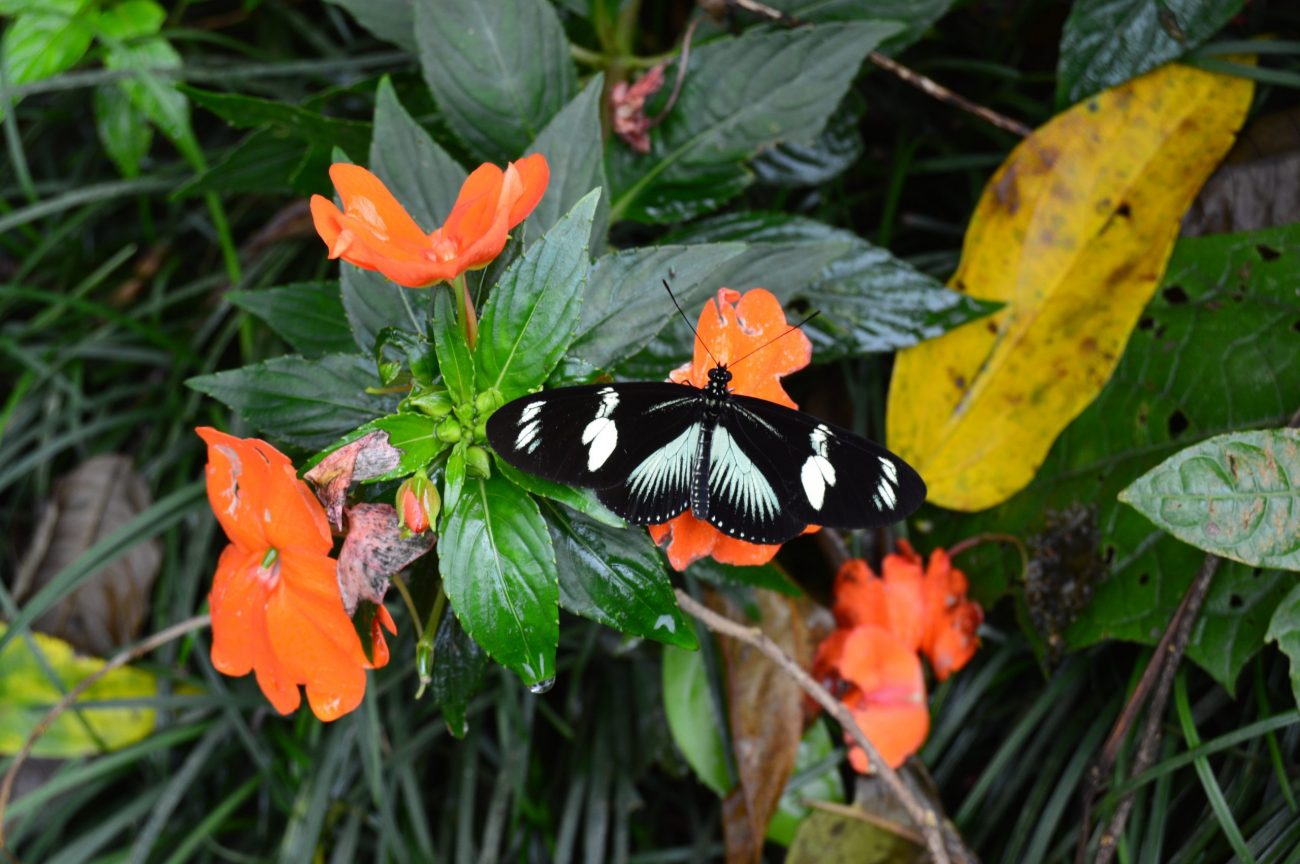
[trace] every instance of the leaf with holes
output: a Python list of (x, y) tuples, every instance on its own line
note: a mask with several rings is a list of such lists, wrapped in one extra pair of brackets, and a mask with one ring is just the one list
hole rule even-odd
[(1178, 452), (1119, 493), (1119, 499), (1140, 511), (1157, 525), (1187, 543), (1217, 555), (1253, 566), (1300, 570), (1300, 429), (1274, 429), (1229, 434), (1212, 438)]
[(1057, 116), (1020, 144), (987, 184), (965, 237), (962, 260), (950, 284), (969, 296), (1007, 304), (991, 316), (900, 352), (894, 368), (887, 410), (888, 446), (925, 476), (931, 502), (950, 509), (976, 511), (1000, 504), (1031, 481), (1058, 435), (1102, 390), (1119, 361), (1123, 347), (1160, 278), (1184, 213), (1200, 186), (1229, 147), (1251, 101), (1252, 82), (1181, 66), (1166, 66)]
[[(1091, 586), (1092, 601), (1063, 633), (1069, 647), (1075, 650), (1108, 638), (1151, 644), (1158, 640), (1205, 555), (1162, 531), (1137, 511), (1118, 502), (1118, 493), (1152, 468), (1194, 442), (1235, 429), (1276, 426), (1292, 415), (1300, 388), (1300, 354), (1294, 347), (1300, 320), (1293, 275), (1300, 264), (1300, 224), (1257, 232), (1181, 239), (1170, 260), (1161, 289), (1144, 310), (1112, 378), (1097, 399), (1060, 435), (1031, 485), (1002, 505), (973, 517), (938, 519), (936, 542), (944, 546), (986, 530), (1031, 535), (1043, 530), (1045, 519), (1083, 507), (1096, 511), (1095, 569), (1109, 572), (1105, 580)], [(1277, 602), (1294, 583), (1294, 575), (1225, 561), (1219, 568), (1189, 644), (1188, 655), (1231, 691), (1240, 667), (1258, 651)], [(1018, 572), (1016, 555), (984, 548), (968, 552), (972, 587), (984, 603), (1008, 590), (1005, 574)], [(1076, 579), (1079, 566), (1059, 578)]]

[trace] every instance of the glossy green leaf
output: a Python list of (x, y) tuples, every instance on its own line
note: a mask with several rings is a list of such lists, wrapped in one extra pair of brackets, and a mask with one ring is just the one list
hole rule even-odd
[(642, 247), (614, 252), (599, 258), (592, 267), (576, 337), (566, 358), (566, 364), (580, 363), (596, 369), (609, 368), (642, 348), (678, 315), (661, 283), (667, 281), (685, 310), (697, 309), (720, 286), (714, 274), (724, 264), (746, 250), (740, 243), (715, 243), (681, 246)]
[(554, 9), (544, 0), (500, 0), (490, 3), (468, 0), (414, 0), (414, 30), (424, 76), (454, 133), (479, 157), (500, 164), (518, 158), (548, 123), (576, 93), (576, 72), (569, 54), (569, 44)]
[(572, 509), (550, 502), (542, 502), (556, 556), (561, 604), (568, 611), (622, 632), (689, 649), (698, 645), (693, 624), (679, 609), (660, 554), (646, 532), (638, 528), (615, 528), (601, 524)]
[(600, 190), (591, 191), (569, 213), (516, 261), (495, 287), (483, 311), (475, 353), (479, 391), (497, 388), (506, 402), (540, 387), (572, 342), (580, 318), (582, 301), (589, 269), (588, 240)]
[(416, 413), (400, 413), (380, 418), (367, 425), (371, 428), (388, 432), (389, 444), (402, 452), (398, 465), (392, 472), (367, 482), (374, 482), (406, 476), (432, 462), (449, 445), (435, 436), (437, 421), (424, 415)]
[(279, 101), (239, 94), (210, 91), (184, 85), (180, 89), (195, 103), (211, 111), (238, 128), (269, 127), (287, 135), (319, 145), (335, 147), (353, 155), (367, 152), (371, 137), (371, 125), (363, 122), (330, 117), (312, 109)]
[(288, 356), (241, 368), (187, 379), (189, 386), (223, 402), (259, 430), (275, 438), (312, 449), (324, 447), (342, 435), (379, 415), (392, 413), (393, 397), (368, 394), (366, 388), (378, 385), (373, 362), (365, 356), (334, 354), (315, 359)]
[(498, 475), (487, 479), (467, 478), (457, 501), (453, 504), (438, 544), (439, 560), (444, 589), (464, 629), (493, 659), (517, 673), (526, 685), (536, 685), (555, 677), (555, 653), (558, 640), (558, 607), (559, 593), (555, 554), (547, 528), (534, 501), (522, 490)]
[(354, 346), (340, 297), (340, 290), (337, 282), (302, 282), (255, 291), (232, 291), (225, 295), (230, 302), (260, 318), (297, 351), (308, 356), (352, 351)]
[(127, 40), (136, 39), (159, 32), (166, 18), (166, 10), (153, 0), (125, 0), (102, 10), (94, 21), (94, 27), (98, 34), (108, 40)]
[(1157, 525), (1192, 546), (1253, 566), (1300, 570), (1300, 429), (1276, 429), (1233, 433), (1211, 438), (1176, 453), (1119, 493), (1119, 500), (1136, 508)]
[(388, 41), (414, 54), (417, 48), (414, 32), (414, 16), (411, 0), (329, 0), (327, 1), (348, 10), (362, 27), (381, 39)]
[(1076, 0), (1063, 29), (1057, 71), (1057, 104), (1063, 106), (1074, 103), (1103, 89), (1121, 83), (1185, 54), (1219, 31), (1242, 9), (1243, 0)]
[[(67, 642), (39, 633), (30, 633), (29, 638), (15, 637), (0, 652), (0, 754), (12, 755), (18, 752), (46, 713), (72, 687), (104, 666), (102, 659), (78, 656)], [(157, 682), (152, 674), (127, 666), (111, 671), (82, 694), (74, 710), (63, 712), (39, 738), (32, 755), (47, 758), (67, 758), (96, 755), (135, 743), (153, 733), (157, 712), (147, 707), (92, 707), (89, 703), (128, 699), (147, 699), (157, 695)], [(56, 674), (59, 684), (50, 680), (49, 671)], [(7, 632), (7, 625), (0, 623), (0, 634)]]
[(114, 82), (95, 88), (94, 105), (96, 128), (105, 150), (124, 177), (135, 177), (139, 175), (141, 162), (148, 153), (153, 140), (153, 130), (142, 113), (133, 104), (128, 94)]
[(745, 188), (752, 178), (744, 162), (763, 147), (794, 136), (803, 140), (818, 133), (841, 100), (868, 51), (899, 29), (897, 25), (880, 23), (848, 23), (763, 33), (754, 32), (705, 44), (691, 54), (691, 69), (675, 106), (661, 125), (653, 131), (651, 152), (642, 156), (621, 145), (611, 148), (608, 165), (614, 197), (610, 218), (657, 222), (685, 219), (713, 210)]
[(463, 738), (467, 731), (466, 713), (469, 701), (481, 686), (489, 659), (480, 646), (467, 634), (453, 610), (448, 609), (443, 616), (435, 635), (431, 693), (441, 708), (448, 729), (454, 737)]
[(550, 170), (550, 181), (546, 192), (526, 223), (513, 233), (525, 233), (529, 242), (548, 230), (582, 198), (593, 189), (600, 188), (602, 192), (593, 221), (590, 248), (594, 253), (603, 248), (609, 213), (609, 195), (604, 170), (604, 144), (600, 122), (601, 97), (604, 91), (604, 74), (597, 74), (587, 84), (585, 88), (554, 116), (529, 147), (527, 153), (541, 153), (546, 157)]
[(1300, 706), (1300, 585), (1295, 585), (1281, 601), (1274, 612), (1265, 639), (1276, 643), (1289, 660), (1293, 697)]
[(445, 221), (467, 176), (467, 172), (411, 118), (398, 99), (389, 79), (386, 75), (378, 86), (370, 155), (370, 170), (380, 178), (424, 231), (431, 232)]
[(663, 650), (662, 679), (664, 712), (674, 741), (699, 779), (720, 797), (725, 797), (733, 785), (723, 739), (719, 731), (719, 722), (726, 722), (714, 712), (705, 662), (702, 653), (666, 645)]
[(94, 15), (83, 12), (84, 2), (65, 4), (68, 8), (35, 9), (26, 11), (7, 22), (0, 44), (0, 52), (7, 81), (11, 87), (47, 79), (76, 65), (89, 48), (94, 36), (92, 25)]
[(452, 295), (455, 288), (448, 286), (435, 286), (431, 329), (440, 372), (454, 404), (463, 404), (473, 399), (475, 392), (475, 374), (474, 361), (456, 318), (456, 303)]
[(628, 529), (627, 523), (599, 502), (594, 491), (590, 489), (573, 487), (547, 480), (536, 475), (523, 472), (498, 458), (493, 462), (494, 470), (499, 472), (514, 484), (533, 494), (565, 505), (608, 527), (620, 529)]
[(422, 307), (429, 302), (426, 291), (406, 288), (390, 281), (379, 273), (362, 269), (345, 262), (340, 264), (340, 295), (347, 319), (357, 346), (366, 352), (372, 351), (379, 335), (385, 328), (394, 327), (412, 333), (422, 330)]
[(822, 185), (834, 179), (862, 157), (865, 147), (859, 127), (865, 108), (864, 99), (851, 89), (819, 134), (803, 139), (792, 139), (763, 150), (751, 163), (751, 168), (762, 183), (784, 187), (802, 187)]
[[(1300, 258), (1300, 225), (1255, 232), (1181, 239), (1174, 249), (1161, 288), (1142, 315), (1115, 373), (1098, 398), (1060, 435), (1032, 484), (1005, 504), (977, 516), (957, 518), (945, 513), (936, 542), (945, 544), (987, 530), (1032, 534), (1042, 530), (1045, 516), (1075, 507), (1095, 508), (1100, 534), (1097, 554), (1110, 576), (1095, 588), (1092, 601), (1065, 634), (1071, 649), (1108, 639), (1124, 639), (1151, 645), (1159, 638), (1199, 568), (1205, 554), (1156, 529), (1144, 516), (1117, 501), (1118, 492), (1168, 457), (1196, 441), (1236, 429), (1279, 425), (1294, 411), (1293, 394), (1300, 392), (1300, 353), (1295, 350), (1296, 307), (1293, 275)], [(1217, 571), (1187, 653), (1230, 691), (1243, 664), (1259, 650), (1274, 607), (1295, 577), (1225, 561)], [(1010, 557), (1000, 564), (976, 549), (964, 568), (982, 602), (993, 599), (1007, 586), (1001, 581), (1020, 567)]]

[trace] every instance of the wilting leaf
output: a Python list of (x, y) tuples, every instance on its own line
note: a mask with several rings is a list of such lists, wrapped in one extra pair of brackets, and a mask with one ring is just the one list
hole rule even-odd
[(381, 605), (391, 577), (432, 548), (436, 539), (430, 531), (403, 537), (396, 511), (392, 505), (363, 503), (347, 509), (348, 531), (338, 557), (338, 581), (345, 608), (350, 616), (354, 613), (360, 600), (367, 600), (377, 605)]
[[(40, 633), (31, 633), (31, 641), (14, 637), (0, 653), (0, 753), (11, 755), (19, 751), (41, 718), (75, 685), (104, 666), (103, 660), (77, 656), (69, 643)], [(149, 698), (158, 694), (154, 675), (128, 666), (116, 669), (88, 688), (71, 710), (63, 712), (37, 741), (33, 756), (70, 758), (119, 749), (148, 737), (155, 727), (155, 710), (142, 707), (90, 708), (86, 703), (113, 700)], [(47, 670), (53, 670), (59, 682), (51, 681)], [(7, 631), (7, 625), (0, 622), (0, 633)]]
[(930, 860), (923, 847), (866, 819), (856, 818), (849, 813), (833, 813), (814, 810), (800, 826), (785, 860), (787, 864), (918, 864)]
[[(19, 568), (16, 582), (11, 586), (19, 600), (38, 591), (97, 542), (123, 527), (153, 503), (148, 487), (127, 456), (101, 455), (87, 460), (57, 482), (41, 522)], [(77, 651), (103, 657), (136, 638), (148, 610), (150, 593), (161, 564), (162, 552), (158, 541), (153, 539), (137, 544), (105, 566), (38, 618), (33, 628), (68, 641)]]
[(303, 478), (317, 487), (317, 495), (325, 506), (330, 523), (337, 531), (342, 529), (342, 511), (347, 489), (354, 480), (359, 482), (386, 474), (398, 466), (402, 453), (390, 444), (388, 431), (375, 430), (334, 450), (303, 474)]
[(1220, 556), (1254, 566), (1300, 570), (1300, 430), (1280, 429), (1234, 433), (1212, 438), (1176, 453), (1121, 492), (1118, 499), (1138, 509), (1157, 525), (1187, 543)]
[(1183, 220), (1182, 236), (1194, 236), (1255, 230), (1300, 222), (1300, 185), (1292, 181), (1300, 175), (1300, 106), (1254, 118), (1242, 133), (1222, 164), (1206, 183)]
[(980, 510), (1002, 502), (1030, 482), (1058, 434), (1096, 397), (1114, 370), (1130, 332), (1159, 280), (1177, 233), (1180, 217), (1205, 178), (1226, 151), (1251, 99), (1251, 82), (1180, 66), (1168, 66), (1104, 93), (1059, 115), (1020, 144), (988, 183), (968, 229), (961, 263), (951, 285), (971, 296), (1008, 304), (996, 314), (901, 352), (894, 368), (887, 413), (890, 446), (918, 469), (929, 485), (929, 501), (951, 509)]

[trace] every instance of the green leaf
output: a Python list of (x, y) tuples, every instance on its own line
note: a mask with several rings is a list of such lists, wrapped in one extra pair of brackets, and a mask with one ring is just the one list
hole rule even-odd
[(406, 476), (430, 463), (449, 446), (435, 436), (437, 421), (418, 413), (398, 413), (374, 420), (368, 427), (382, 430), (388, 433), (390, 445), (403, 452), (397, 467), (387, 474), (365, 482), (374, 482)]
[(141, 162), (148, 153), (153, 139), (153, 130), (141, 112), (133, 105), (129, 96), (123, 88), (115, 83), (97, 86), (94, 95), (94, 107), (97, 132), (106, 151), (124, 177), (135, 177), (139, 175)]
[(557, 561), (561, 605), (569, 611), (619, 631), (692, 650), (698, 646), (693, 624), (678, 608), (672, 586), (663, 567), (661, 556), (644, 530), (608, 527), (562, 505), (542, 502)]
[(511, 482), (528, 492), (563, 504), (589, 517), (596, 522), (613, 528), (627, 529), (627, 523), (599, 502), (594, 491), (590, 489), (577, 488), (554, 482), (517, 469), (499, 458), (494, 460), (495, 469)]
[(753, 251), (734, 260), (721, 277), (731, 287), (759, 285), (770, 288), (785, 304), (798, 301), (822, 313), (809, 328), (817, 361), (876, 352), (891, 352), (940, 335), (996, 310), (999, 304), (976, 300), (954, 291), (896, 257), (849, 232), (809, 219), (776, 213), (737, 213), (706, 221), (693, 228), (690, 236), (704, 242), (742, 241), (751, 245)]
[(473, 399), (475, 394), (474, 370), (474, 360), (456, 319), (456, 304), (451, 292), (458, 289), (450, 286), (435, 286), (431, 330), (440, 372), (454, 404), (463, 404)]
[(593, 222), (590, 246), (593, 252), (603, 248), (609, 213), (608, 190), (604, 170), (604, 145), (600, 123), (600, 100), (603, 93), (604, 76), (598, 73), (577, 96), (555, 115), (529, 147), (527, 153), (541, 153), (546, 157), (550, 170), (550, 181), (545, 194), (529, 218), (524, 230), (535, 238), (547, 231), (583, 197), (593, 189), (600, 188), (602, 192)]
[(368, 394), (365, 389), (377, 383), (373, 362), (365, 356), (336, 354), (314, 359), (288, 356), (241, 368), (187, 379), (187, 385), (223, 402), (256, 428), (276, 438), (310, 449), (323, 448), (345, 433), (379, 415), (391, 413), (394, 399)]
[(717, 243), (692, 246), (642, 247), (614, 252), (597, 259), (591, 271), (575, 339), (565, 360), (566, 366), (582, 364), (599, 369), (609, 368), (642, 348), (677, 315), (661, 281), (667, 280), (684, 309), (698, 308), (720, 284), (714, 277), (720, 266), (746, 250), (739, 243)]
[(954, 4), (954, 0), (773, 0), (772, 6), (803, 22), (822, 23), (859, 20), (889, 22), (903, 25), (903, 29), (880, 43), (878, 50), (892, 56), (920, 39), (931, 27)]
[(842, 756), (838, 753), (824, 722), (815, 722), (807, 728), (799, 744), (794, 770), (783, 791), (777, 809), (768, 825), (767, 839), (787, 846), (791, 845), (802, 821), (813, 811), (804, 802), (813, 801), (845, 802), (844, 787), (840, 775)]
[(463, 491), (466, 480), (466, 462), (465, 455), (468, 444), (463, 439), (453, 447), (448, 457), (444, 472), (443, 508), (442, 513), (442, 533), (447, 533), (447, 525)]
[(1274, 612), (1265, 637), (1267, 641), (1277, 642), (1279, 647), (1288, 658), (1290, 665), (1290, 676), (1295, 700), (1300, 706), (1300, 585), (1295, 585), (1277, 606)]
[(166, 18), (166, 11), (157, 3), (152, 0), (125, 0), (102, 11), (95, 20), (95, 30), (101, 36), (109, 40), (130, 40), (158, 33)]
[(302, 282), (255, 291), (231, 291), (225, 297), (233, 304), (259, 317), (298, 352), (310, 356), (351, 351), (354, 347), (351, 332), (347, 325), (338, 282)]
[(449, 516), (438, 545), (440, 568), (447, 597), (468, 634), (495, 660), (516, 672), (527, 685), (538, 685), (555, 677), (555, 653), (558, 640), (558, 583), (555, 555), (546, 526), (534, 501), (526, 493), (503, 478), (497, 476), (487, 479), (468, 479)]
[(569, 52), (569, 44), (554, 9), (544, 0), (498, 0), (489, 4), (473, 0), (414, 0), (414, 30), (424, 76), (451, 127), (475, 155), (498, 164), (517, 158), (576, 92), (576, 74)]
[[(972, 517), (943, 516), (936, 542), (943, 545), (988, 530), (1028, 535), (1042, 530), (1046, 516), (1077, 507), (1094, 509), (1100, 532), (1097, 557), (1108, 564), (1109, 577), (1094, 588), (1092, 602), (1064, 634), (1072, 650), (1109, 638), (1152, 644), (1159, 638), (1199, 568), (1205, 554), (1156, 529), (1144, 516), (1118, 502), (1117, 493), (1172, 454), (1203, 438), (1245, 428), (1279, 425), (1294, 411), (1293, 394), (1300, 392), (1300, 352), (1295, 352), (1295, 269), (1300, 263), (1300, 225), (1255, 232), (1180, 239), (1171, 256), (1161, 288), (1145, 310), (1109, 383), (1099, 396), (1059, 437), (1031, 486), (1000, 507)], [(1242, 665), (1260, 649), (1274, 606), (1295, 580), (1293, 575), (1226, 562), (1217, 571), (1187, 653), (1230, 691)], [(964, 567), (981, 602), (993, 599), (1006, 587), (1001, 574), (1018, 572), (1019, 564), (975, 549)]]
[[(41, 633), (31, 633), (11, 639), (0, 653), (0, 755), (17, 754), (48, 710), (72, 687), (104, 666), (105, 660), (77, 656), (71, 644)], [(81, 756), (93, 756), (141, 741), (154, 731), (157, 712), (145, 707), (92, 707), (89, 703), (130, 699), (140, 700), (158, 696), (157, 682), (152, 674), (128, 666), (113, 670), (87, 689), (74, 705), (75, 710), (63, 712), (38, 739), (32, 755), (43, 758), (68, 759)], [(7, 633), (8, 625), (0, 622), (0, 634)], [(57, 684), (49, 678), (50, 671), (57, 677)]]
[(489, 659), (480, 646), (467, 634), (453, 611), (449, 609), (443, 615), (434, 640), (434, 659), (431, 686), (432, 695), (441, 708), (448, 729), (455, 738), (463, 738), (467, 731), (466, 713), (469, 701), (481, 686)]
[[(262, 194), (291, 191), (290, 178), (303, 160), (308, 146), (298, 140), (282, 137), (273, 130), (265, 129), (254, 132), (216, 159), (211, 166), (183, 185), (174, 194), (175, 198), (199, 196), (212, 192), (220, 193), (251, 192)], [(314, 187), (298, 190), (303, 193), (316, 192), (324, 194), (329, 192), (327, 178), (322, 174)]]
[(1120, 492), (1119, 500), (1139, 510), (1152, 522), (1185, 542), (1209, 552), (1253, 566), (1300, 570), (1300, 429), (1275, 429), (1223, 434), (1180, 451)]
[(76, 65), (89, 49), (94, 33), (91, 23), (94, 17), (83, 13), (80, 8), (85, 3), (78, 3), (76, 10), (28, 10), (8, 22), (0, 41), (0, 57), (3, 61), (8, 86), (13, 87), (47, 79)]
[(750, 164), (761, 183), (784, 187), (802, 187), (822, 185), (832, 180), (860, 159), (866, 149), (859, 128), (865, 109), (865, 102), (855, 90), (850, 90), (820, 133), (805, 139), (792, 139), (763, 150)]
[(763, 147), (793, 137), (803, 141), (818, 134), (844, 95), (864, 58), (882, 39), (898, 31), (898, 25), (878, 23), (850, 23), (765, 33), (752, 32), (706, 44), (691, 54), (691, 68), (677, 102), (663, 123), (653, 131), (651, 153), (642, 156), (621, 145), (611, 149), (608, 168), (614, 195), (611, 218), (655, 222), (685, 219), (713, 210), (748, 186), (751, 176), (742, 163)]
[(379, 83), (374, 119), (374, 129), (370, 152), (371, 169), (385, 184), (425, 231), (432, 231), (446, 220), (468, 173), (412, 119), (398, 99), (389, 79), (386, 75)]
[(1057, 104), (1062, 107), (1074, 103), (1103, 89), (1121, 83), (1185, 54), (1219, 31), (1242, 9), (1243, 0), (1076, 0), (1063, 29), (1057, 71)]
[(512, 266), (493, 291), (483, 313), (475, 353), (479, 391), (497, 388), (506, 402), (540, 387), (572, 342), (581, 313), (581, 305), (589, 268), (588, 239), (600, 190), (593, 190)]
[(182, 84), (180, 90), (197, 104), (213, 112), (237, 128), (268, 127), (294, 138), (322, 146), (336, 147), (346, 152), (356, 154), (367, 152), (371, 136), (371, 127), (368, 123), (329, 117), (311, 109), (275, 100), (264, 99), (240, 94), (209, 91)]
[(327, 0), (347, 10), (357, 21), (363, 27), (379, 38), (392, 43), (413, 54), (418, 50), (414, 33), (414, 18), (411, 0)]
[(664, 711), (673, 740), (698, 778), (721, 798), (725, 798), (733, 784), (723, 739), (719, 731), (719, 723), (726, 720), (715, 716), (706, 667), (701, 652), (667, 646), (663, 649), (662, 680)]
[(192, 163), (199, 164), (202, 160), (190, 125), (189, 102), (172, 81), (163, 78), (149, 70), (181, 67), (182, 60), (178, 52), (162, 37), (150, 37), (126, 43), (118, 42), (111, 45), (105, 59), (105, 67), (110, 70), (126, 70), (134, 72), (134, 76), (118, 83), (134, 105), (158, 127)]
[(381, 332), (390, 327), (410, 332), (419, 332), (422, 328), (421, 316), (417, 311), (417, 304), (428, 302), (425, 293), (420, 290), (406, 288), (390, 281), (380, 274), (343, 262), (340, 266), (340, 296), (353, 337), (358, 347), (367, 352), (372, 351)]

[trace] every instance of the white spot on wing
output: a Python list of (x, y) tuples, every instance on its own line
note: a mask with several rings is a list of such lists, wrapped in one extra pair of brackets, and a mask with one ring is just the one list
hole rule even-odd
[(810, 441), (813, 452), (804, 463), (801, 469), (801, 480), (807, 499), (815, 510), (820, 510), (824, 502), (826, 488), (836, 484), (836, 472), (828, 457), (828, 440), (830, 436), (829, 428), (819, 423), (810, 434)]
[(589, 445), (587, 465), (589, 471), (595, 472), (606, 462), (615, 449), (618, 439), (617, 427), (611, 416), (619, 402), (618, 394), (613, 388), (607, 387), (599, 391), (601, 402), (595, 418), (585, 427), (582, 437), (582, 443)]
[(877, 486), (877, 496), (872, 499), (877, 503), (877, 507), (881, 507), (881, 502), (885, 503), (889, 509), (894, 509), (897, 499), (894, 487), (897, 483), (897, 467), (889, 460), (884, 457), (877, 457), (882, 469), (882, 473)]

